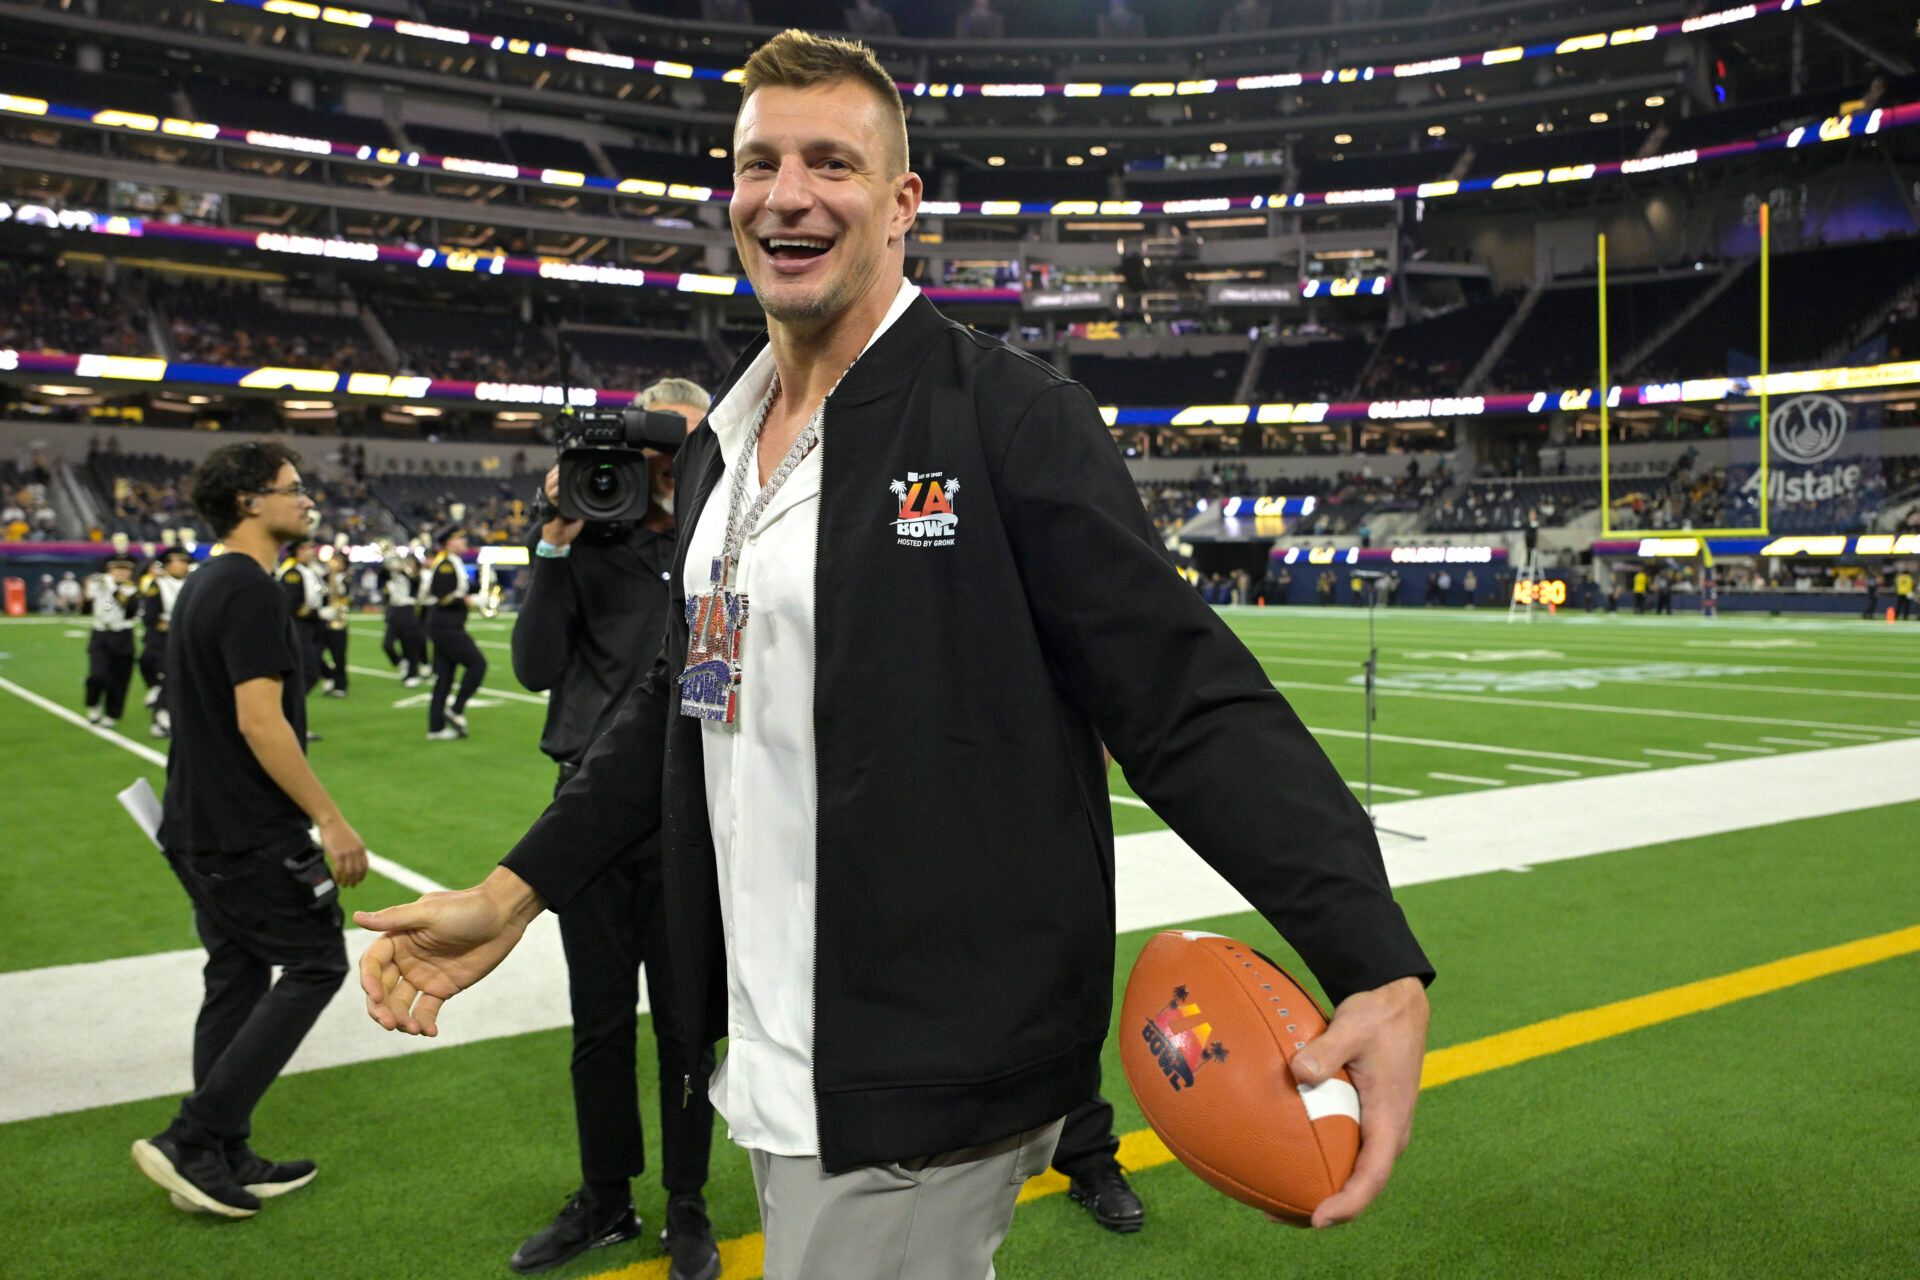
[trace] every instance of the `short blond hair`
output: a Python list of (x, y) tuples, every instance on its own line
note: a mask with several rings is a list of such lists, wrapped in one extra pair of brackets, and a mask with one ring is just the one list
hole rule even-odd
[(888, 141), (896, 175), (908, 168), (908, 146), (905, 105), (895, 83), (870, 47), (857, 40), (818, 36), (799, 29), (787, 29), (760, 46), (746, 62), (742, 82), (742, 109), (758, 89), (775, 86), (799, 89), (854, 80), (875, 93), (892, 125)]
[(674, 377), (667, 377), (654, 382), (639, 393), (636, 402), (641, 409), (651, 409), (663, 404), (685, 405), (704, 411), (711, 405), (711, 394), (702, 387), (689, 379)]

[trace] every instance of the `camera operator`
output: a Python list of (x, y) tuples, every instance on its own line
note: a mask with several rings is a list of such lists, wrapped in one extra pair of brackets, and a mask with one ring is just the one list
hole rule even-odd
[[(521, 1274), (544, 1270), (592, 1249), (640, 1236), (628, 1182), (645, 1168), (635, 1064), (639, 967), (645, 964), (659, 1058), (662, 1178), (669, 1199), (662, 1242), (672, 1259), (672, 1280), (709, 1280), (720, 1271), (702, 1193), (708, 1169), (713, 1107), (702, 1089), (683, 1097), (679, 1083), (687, 1036), (675, 1017), (657, 834), (634, 844), (559, 916), (574, 1018), (571, 1068), (583, 1182), (553, 1223), (524, 1242), (509, 1263)], [(528, 689), (552, 691), (541, 746), (558, 765), (556, 792), (574, 775), (589, 748), (654, 660), (667, 622), (670, 571), (675, 552), (673, 457), (647, 449), (650, 501), (642, 519), (618, 523), (569, 519), (558, 514), (560, 466), (544, 479), (545, 513), (512, 643), (514, 673)], [(710, 395), (691, 381), (665, 378), (640, 393), (638, 408), (683, 416), (690, 432), (704, 417)]]

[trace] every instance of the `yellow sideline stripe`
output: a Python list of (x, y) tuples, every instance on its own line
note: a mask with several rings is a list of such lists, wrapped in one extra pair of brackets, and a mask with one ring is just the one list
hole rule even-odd
[[(1892, 958), (1920, 952), (1920, 924), (1577, 1012), (1435, 1051), (1427, 1054), (1420, 1087), (1424, 1090), (1521, 1063)], [(725, 1276), (732, 1280), (759, 1280), (764, 1266), (764, 1239), (759, 1232), (718, 1243)], [(1134, 1173), (1175, 1159), (1150, 1128), (1121, 1135), (1118, 1162)], [(663, 1257), (594, 1275), (590, 1280), (665, 1280), (669, 1262)], [(1018, 1198), (1021, 1203), (1066, 1191), (1068, 1179), (1052, 1170), (1027, 1182)]]

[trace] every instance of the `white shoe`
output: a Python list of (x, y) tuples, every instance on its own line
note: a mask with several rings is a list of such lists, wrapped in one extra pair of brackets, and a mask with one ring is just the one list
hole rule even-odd
[(347, 690), (336, 688), (329, 688), (325, 691), (325, 695), (334, 698), (346, 698), (348, 694)]
[(151, 709), (155, 706), (159, 698), (161, 691), (160, 686), (156, 685), (148, 689), (145, 696), (143, 705), (147, 708)]
[(468, 723), (465, 714), (448, 711), (445, 716), (449, 724), (458, 730), (460, 736), (465, 737), (468, 733)]
[(150, 736), (156, 739), (165, 739), (170, 736), (170, 732), (166, 725), (156, 720), (150, 727)]
[(102, 722), (102, 711), (96, 706), (88, 706), (86, 713), (86, 717), (89, 724), (98, 725)]
[(112, 729), (117, 723), (116, 719), (108, 717), (103, 717), (99, 722), (102, 728)]
[(466, 736), (457, 730), (450, 727), (437, 731), (431, 731), (426, 735), (429, 741), (446, 741), (459, 740)]
[(418, 676), (411, 676), (404, 678), (401, 682), (403, 687), (410, 688), (419, 687), (422, 683), (422, 677)]
[(329, 677), (323, 677), (321, 684), (321, 689), (324, 694), (330, 694), (334, 692), (335, 688), (335, 681)]

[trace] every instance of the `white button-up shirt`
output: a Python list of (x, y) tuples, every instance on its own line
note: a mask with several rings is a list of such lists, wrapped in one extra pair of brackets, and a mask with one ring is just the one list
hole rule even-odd
[[(735, 724), (702, 722), (704, 775), (727, 957), (729, 1050), (709, 1085), (713, 1105), (725, 1118), (734, 1142), (782, 1156), (816, 1156), (819, 1146), (813, 1079), (815, 880), (817, 805), (814, 729), (814, 587), (823, 450), (832, 446), (830, 418), (818, 446), (789, 475), (740, 551), (735, 580), (749, 602), (742, 646), (743, 675)], [(764, 349), (709, 418), (728, 470), (700, 513), (688, 545), (683, 589), (690, 598), (710, 590), (711, 565), (725, 538), (733, 470), (776, 370), (771, 347)], [(868, 348), (901, 316), (921, 290), (903, 280), (888, 312), (868, 340)], [(751, 460), (743, 507), (750, 508), (760, 489), (757, 463)]]

